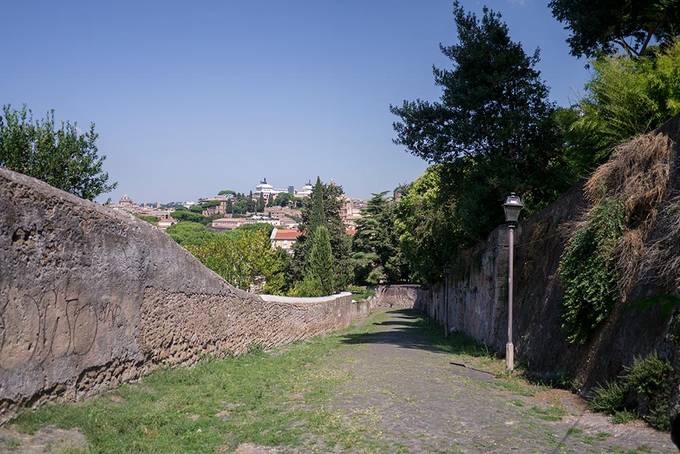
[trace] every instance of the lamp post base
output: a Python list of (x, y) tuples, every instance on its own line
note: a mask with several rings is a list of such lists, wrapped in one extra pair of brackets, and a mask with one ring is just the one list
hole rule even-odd
[(508, 371), (511, 372), (514, 370), (514, 348), (513, 343), (510, 342), (506, 344), (506, 366)]

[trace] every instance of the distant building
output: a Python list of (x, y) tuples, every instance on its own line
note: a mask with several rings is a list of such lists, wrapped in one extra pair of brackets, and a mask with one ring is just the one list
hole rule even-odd
[(211, 225), (213, 229), (231, 230), (235, 229), (245, 224), (246, 224), (246, 218), (238, 218), (226, 217), (224, 218), (216, 219), (212, 221)]
[(257, 223), (269, 224), (276, 227), (281, 225), (281, 220), (265, 216), (257, 215), (245, 218), (241, 217), (226, 217), (213, 220), (210, 226), (215, 229), (228, 230), (232, 230), (247, 224), (259, 224)]
[(259, 197), (261, 195), (267, 199), (275, 197), (277, 194), (287, 192), (287, 190), (274, 188), (271, 184), (267, 183), (267, 179), (265, 177), (256, 187), (255, 191), (253, 193), (254, 197)]
[(119, 201), (117, 205), (118, 207), (123, 208), (132, 208), (137, 207), (137, 206), (130, 197), (126, 194), (124, 194)]
[(292, 248), (298, 238), (302, 233), (296, 229), (284, 229), (274, 228), (270, 236), (271, 243), (273, 248), (279, 248), (287, 252), (292, 254), (293, 252)]
[(361, 210), (356, 206), (358, 205), (354, 200), (343, 194), (340, 198), (342, 203), (339, 211), (340, 217), (346, 227), (356, 227), (356, 221), (362, 217)]
[(313, 184), (312, 186), (311, 181), (309, 181), (299, 189), (295, 191), (295, 196), (298, 197), (305, 198), (303, 197), (308, 197), (311, 195), (313, 188)]
[(171, 226), (177, 223), (178, 221), (172, 217), (168, 217), (163, 219), (159, 219), (157, 226), (160, 230), (164, 231)]
[(217, 215), (226, 215), (227, 207), (227, 201), (220, 201), (218, 205), (212, 206), (207, 208), (202, 211), (202, 215), (207, 217)]

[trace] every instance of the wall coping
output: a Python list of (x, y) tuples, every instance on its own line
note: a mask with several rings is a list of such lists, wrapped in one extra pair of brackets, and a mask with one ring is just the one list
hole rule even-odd
[(263, 294), (259, 295), (263, 300), (267, 302), (286, 303), (322, 303), (331, 302), (342, 297), (350, 296), (353, 294), (350, 292), (343, 292), (332, 295), (319, 297), (294, 297), (275, 295), (269, 295)]

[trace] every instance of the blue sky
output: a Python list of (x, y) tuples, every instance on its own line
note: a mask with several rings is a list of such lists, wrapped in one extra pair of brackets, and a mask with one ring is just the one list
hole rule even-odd
[[(116, 200), (125, 192), (138, 201), (192, 200), (228, 188), (248, 192), (263, 176), (276, 186), (300, 185), (310, 178), (334, 179), (352, 196), (363, 197), (417, 178), (427, 164), (393, 144), (392, 117), (388, 107), (405, 99), (436, 99), (440, 93), (433, 83), (431, 65), (446, 66), (448, 61), (439, 53), (438, 43), (451, 44), (456, 38), (449, 0), (265, 0), (175, 2), (171, 1), (60, 2), (4, 1), (2, 7), (3, 41), (0, 104), (27, 105), (38, 115), (55, 108), (57, 118), (76, 121), (83, 127), (93, 121), (100, 136), (100, 151), (107, 155), (105, 167), (120, 187), (108, 195)], [(502, 13), (515, 40), (521, 41), (528, 53), (540, 46), (542, 57), (540, 68), (555, 101), (563, 106), (577, 100), (588, 75), (583, 62), (569, 56), (564, 28), (552, 18), (546, 3), (533, 0), (491, 0), (487, 2), (463, 1), (465, 8), (479, 12), (484, 3)]]

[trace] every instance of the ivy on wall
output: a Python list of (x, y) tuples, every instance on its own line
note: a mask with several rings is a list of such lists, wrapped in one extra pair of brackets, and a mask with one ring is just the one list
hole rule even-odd
[(618, 298), (617, 273), (613, 258), (617, 242), (623, 233), (625, 215), (623, 205), (614, 198), (606, 198), (592, 208), (585, 222), (574, 232), (565, 249), (560, 262), (559, 275), (564, 287), (564, 294), (562, 320), (568, 342), (575, 343), (584, 343), (595, 328), (606, 319)]

